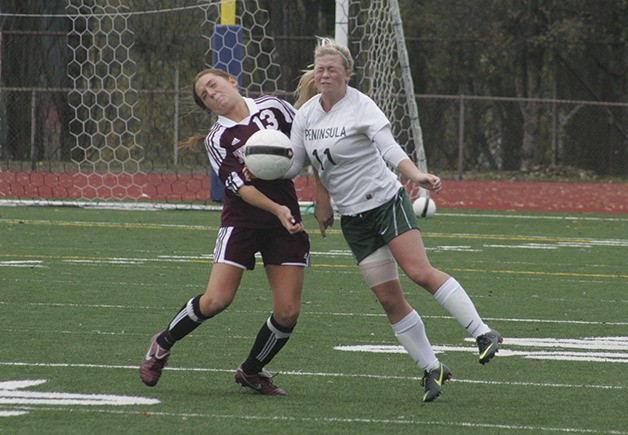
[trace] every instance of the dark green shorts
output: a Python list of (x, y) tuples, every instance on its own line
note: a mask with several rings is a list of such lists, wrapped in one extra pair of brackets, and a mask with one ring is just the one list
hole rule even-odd
[(358, 263), (402, 233), (412, 229), (419, 229), (418, 221), (413, 209), (410, 199), (405, 189), (401, 188), (391, 200), (376, 208), (354, 216), (342, 215), (341, 220), (341, 228), (344, 236), (352, 252)]

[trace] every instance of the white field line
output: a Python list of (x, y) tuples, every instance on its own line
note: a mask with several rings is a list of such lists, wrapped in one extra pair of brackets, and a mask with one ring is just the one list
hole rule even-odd
[[(597, 362), (612, 363), (628, 363), (628, 352), (589, 352), (546, 350), (514, 350), (502, 348), (498, 352), (499, 359), (514, 356), (529, 359), (563, 361)], [(401, 346), (397, 345), (352, 345), (350, 346), (334, 346), (335, 350), (354, 352), (383, 353), (391, 353), (402, 354), (406, 353), (405, 349)], [(460, 352), (477, 353), (477, 347), (468, 347), (444, 345), (434, 345), (433, 348), (436, 354), (447, 352)]]
[(0, 267), (15, 267), (38, 268), (44, 268), (45, 266), (43, 260), (17, 260), (1, 261), (0, 259)]
[[(604, 325), (623, 326), (628, 325), (628, 322), (589, 321), (571, 320), (538, 319), (516, 318), (501, 318), (485, 317), (484, 320), (502, 322), (533, 323), (562, 324), (587, 325)], [(342, 316), (371, 317), (385, 317), (385, 314), (381, 313), (339, 313), (317, 312), (308, 312), (306, 311), (301, 313), (301, 315), (314, 315), (323, 316), (327, 315), (336, 316)], [(454, 317), (448, 316), (421, 315), (422, 318), (427, 319), (445, 319), (450, 320)]]
[[(330, 425), (337, 423), (354, 423), (370, 425), (383, 424), (391, 425), (438, 426), (457, 428), (475, 428), (501, 430), (523, 430), (533, 432), (592, 433), (601, 433), (626, 435), (628, 432), (613, 430), (604, 431), (567, 427), (557, 427), (526, 425), (512, 425), (481, 423), (442, 421), (429, 421), (424, 418), (418, 419), (376, 419), (337, 417), (322, 417), (318, 418), (304, 417), (256, 415), (238, 415), (203, 413), (180, 413), (144, 411), (145, 416), (185, 418), (218, 419), (272, 421), (311, 422)], [(124, 411), (107, 409), (74, 407), (70, 406), (56, 407), (10, 406), (10, 410), (0, 410), (0, 417), (16, 416), (35, 411), (48, 411), (94, 413), (120, 415), (137, 415), (137, 411)], [(623, 390), (628, 388), (620, 386), (560, 384), (552, 383), (510, 382), (474, 380), (468, 379), (453, 379), (451, 382), (549, 388), (563, 388), (604, 389)], [(285, 375), (300, 376), (333, 377), (364, 378), (384, 380), (411, 380), (418, 381), (420, 377), (378, 375), (311, 372), (295, 371), (280, 372)], [(100, 369), (124, 369), (137, 370), (137, 366), (92, 364), (62, 364), (14, 362), (0, 362), (0, 366), (53, 367), (72, 367)], [(233, 373), (233, 368), (226, 369), (166, 367), (165, 370), (173, 371), (192, 372)]]
[[(320, 427), (321, 432), (334, 430), (333, 425), (337, 423), (345, 424), (349, 423), (369, 425), (412, 426), (457, 428), (461, 430), (468, 428), (508, 431), (514, 430), (536, 432), (573, 433), (588, 433), (622, 435), (627, 435), (628, 431), (590, 429), (563, 427), (557, 427), (526, 425), (512, 425), (481, 423), (443, 421), (435, 420), (431, 421), (424, 417), (413, 419), (400, 418), (395, 419), (329, 417), (297, 417), (282, 415), (258, 415), (203, 413), (189, 413), (155, 412), (151, 411), (142, 413), (148, 417), (172, 417), (179, 420), (191, 418), (210, 419), (222, 419), (252, 421), (274, 421), (316, 423), (331, 425), (326, 428)], [(61, 407), (18, 407), (26, 412), (39, 410), (48, 411), (94, 413), (120, 415), (138, 415), (138, 411), (129, 411), (109, 409), (92, 409)]]
[[(212, 263), (213, 255), (202, 255), (200, 256), (193, 256), (173, 258), (159, 256), (148, 258), (138, 257), (134, 258), (124, 257), (99, 257), (55, 256), (46, 256), (45, 260), (59, 260), (65, 264), (78, 266), (91, 265), (114, 264), (124, 266), (144, 267), (161, 262), (176, 263)], [(628, 275), (615, 273), (567, 272), (549, 272), (525, 270), (518, 270), (498, 269), (492, 270), (463, 268), (465, 269), (449, 268), (453, 271), (463, 270), (467, 272), (533, 276), (559, 276), (564, 278), (568, 277), (581, 279), (626, 279)], [(327, 264), (316, 261), (311, 267), (315, 268), (332, 269), (336, 272), (345, 268), (339, 273), (348, 272), (353, 273), (357, 270), (353, 264)], [(48, 267), (42, 259), (39, 264), (7, 263), (0, 263), (0, 267)], [(322, 253), (314, 251), (311, 255), (332, 258), (336, 258), (341, 256), (350, 257), (349, 251), (342, 253), (338, 251), (331, 253)], [(452, 250), (461, 250), (470, 251), (466, 247), (452, 247)], [(441, 246), (433, 250), (443, 250), (448, 247)], [(0, 258), (10, 256), (7, 254), (0, 254)], [(261, 256), (256, 254), (259, 265)], [(522, 246), (515, 246), (510, 248), (519, 248)]]
[[(116, 228), (157, 229), (173, 229), (199, 231), (218, 231), (218, 227), (214, 226), (156, 223), (116, 222), (63, 221), (28, 219), (18, 219), (0, 218), (0, 224), (21, 224), (60, 226), (95, 227)], [(572, 241), (576, 243), (591, 243), (599, 239), (589, 238), (534, 236), (523, 236), (480, 234), (452, 233), (427, 233), (424, 237), (470, 238), (475, 239), (512, 240), (560, 241), (565, 242)], [(628, 222), (628, 217), (598, 218), (577, 217), (529, 216), (476, 215), (463, 215), (447, 214), (452, 216), (494, 218), (504, 217), (509, 218), (534, 219), (584, 220)], [(326, 233), (340, 235), (341, 231), (337, 229), (328, 229)], [(615, 242), (626, 243), (625, 239), (609, 240), (608, 242), (613, 247)], [(604, 244), (604, 239), (598, 240)]]
[[(628, 390), (628, 386), (610, 385), (580, 384), (541, 383), (533, 382), (497, 381), (491, 381), (472, 379), (453, 378), (450, 382), (477, 384), (530, 387), (553, 388), (597, 389), (610, 390)], [(292, 376), (304, 376), (330, 378), (359, 378), (384, 380), (420, 381), (422, 377), (410, 376), (378, 375), (354, 373), (315, 372), (297, 371), (277, 371), (278, 374)], [(82, 368), (91, 369), (138, 370), (138, 366), (134, 365), (97, 364), (81, 363), (47, 363), (25, 362), (10, 362), (0, 361), (0, 366), (15, 367), (37, 367), (60, 368)], [(214, 368), (182, 367), (168, 366), (164, 368), (165, 371), (215, 373), (223, 373), (232, 374), (235, 368), (222, 369)]]
[(529, 219), (548, 220), (575, 221), (608, 221), (621, 222), (628, 221), (628, 219), (622, 215), (612, 215), (600, 217), (579, 215), (538, 215), (511, 214), (472, 213), (472, 214), (449, 212), (439, 212), (434, 216), (436, 217), (440, 216), (470, 218), (489, 218), (494, 219), (498, 218), (511, 219), (518, 219), (531, 220)]
[[(222, 211), (222, 205), (169, 204), (165, 203), (139, 202), (128, 203), (122, 202), (102, 202), (96, 201), (58, 200), (0, 199), (0, 206), (13, 207), (40, 205), (59, 207), (67, 206), (84, 208), (135, 211), (195, 210), (204, 211)], [(484, 212), (474, 213), (446, 212), (439, 210), (434, 217), (444, 216), (448, 217), (479, 218), (533, 219), (550, 220), (604, 221), (623, 221), (628, 220), (621, 215), (608, 214), (608, 216), (588, 216), (588, 213), (564, 214), (556, 213), (552, 215), (532, 215), (521, 212), (514, 214), (508, 214)], [(312, 208), (313, 202), (300, 202), (301, 208)]]
[[(543, 324), (562, 324), (585, 325), (596, 325), (627, 326), (628, 322), (589, 321), (573, 320), (540, 319), (520, 318), (509, 318), (487, 317), (484, 320), (499, 322), (507, 322)], [(26, 305), (31, 306), (81, 308), (104, 309), (143, 310), (164, 310), (163, 306), (140, 306), (105, 304), (89, 304), (67, 303), (30, 302), (25, 304), (23, 303), (18, 304), (22, 306)], [(385, 317), (385, 313), (353, 313), (331, 312), (307, 311), (302, 311), (300, 316), (329, 316), (352, 317)], [(450, 316), (444, 316), (422, 315), (421, 317), (427, 319), (441, 319), (450, 320), (454, 318)], [(0, 301), (0, 305), (18, 305), (10, 302)], [(243, 313), (258, 312), (254, 311), (248, 311), (238, 310)], [(107, 334), (115, 334), (115, 332), (107, 332)], [(96, 331), (103, 334), (106, 332)], [(66, 331), (55, 331), (58, 332), (68, 332)]]
[(28, 414), (28, 410), (0, 410), (0, 417), (13, 417)]
[[(628, 326), (628, 322), (589, 321), (575, 320), (567, 320), (545, 319), (485, 317), (486, 321), (544, 324), (600, 325), (621, 326)], [(145, 310), (164, 310), (164, 306), (138, 306), (126, 305), (104, 304), (53, 303), (34, 302), (28, 303), (19, 303), (20, 307), (26, 305), (31, 306), (80, 308), (101, 309)], [(302, 311), (300, 316), (328, 316), (351, 317), (385, 317), (385, 313), (354, 313), (307, 311)], [(454, 317), (448, 316), (421, 315), (421, 317), (427, 319), (441, 319), (450, 320)], [(19, 305), (16, 303), (12, 303), (4, 301), (0, 301), (0, 305)], [(239, 310), (239, 312), (246, 313), (259, 313), (256, 311), (247, 311)], [(110, 332), (94, 331), (103, 334), (115, 334), (115, 332)], [(68, 331), (54, 331), (56, 332), (63, 332), (68, 333)], [(165, 307), (169, 309), (173, 307)], [(19, 330), (24, 332), (25, 330)]]
[[(628, 363), (628, 336), (607, 336), (603, 337), (565, 338), (522, 338), (506, 337), (498, 355), (500, 359), (504, 357), (520, 357), (530, 359), (611, 363)], [(377, 343), (375, 344), (367, 344), (335, 346), (335, 350), (354, 352), (385, 353), (406, 353), (405, 349), (399, 345)], [(464, 340), (473, 346), (433, 345), (435, 353), (452, 352), (469, 352), (476, 353), (477, 349), (474, 338), (466, 338)]]
[(14, 207), (25, 206), (45, 206), (62, 207), (66, 206), (90, 209), (102, 209), (132, 211), (144, 211), (187, 210), (212, 211), (222, 211), (222, 206), (199, 205), (189, 204), (174, 204), (142, 202), (129, 203), (123, 202), (101, 202), (97, 201), (59, 200), (33, 200), (21, 199), (17, 200), (3, 199), (0, 202), (0, 206)]

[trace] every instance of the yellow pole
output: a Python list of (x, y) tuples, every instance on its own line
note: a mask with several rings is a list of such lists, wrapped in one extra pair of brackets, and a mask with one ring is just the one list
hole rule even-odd
[(236, 0), (221, 0), (221, 25), (235, 25), (236, 5)]

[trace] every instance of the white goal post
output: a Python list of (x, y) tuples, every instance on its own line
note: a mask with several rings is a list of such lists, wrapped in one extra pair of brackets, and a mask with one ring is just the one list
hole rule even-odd
[[(347, 19), (336, 17), (336, 36), (342, 38), (343, 34), (342, 23), (347, 23), (347, 34), (351, 49), (355, 57), (359, 88), (370, 96), (388, 117), (391, 122), (394, 136), (422, 172), (428, 171), (418, 110), (405, 40), (398, 0), (337, 0), (336, 13), (348, 13)], [(429, 196), (428, 191), (410, 184), (408, 188), (412, 200), (419, 196)]]

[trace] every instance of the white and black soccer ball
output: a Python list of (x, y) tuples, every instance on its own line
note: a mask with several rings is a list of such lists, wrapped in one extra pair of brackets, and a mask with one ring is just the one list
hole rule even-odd
[(436, 211), (436, 205), (434, 201), (430, 198), (422, 197), (418, 197), (413, 204), (413, 210), (417, 217), (424, 218), (428, 218), (434, 215)]
[(269, 129), (264, 129), (258, 131), (249, 137), (244, 148), (244, 161), (250, 172), (256, 177), (265, 180), (274, 180), (283, 177), (287, 172), (291, 166), (293, 157), (292, 145), (289, 137), (279, 130)]

